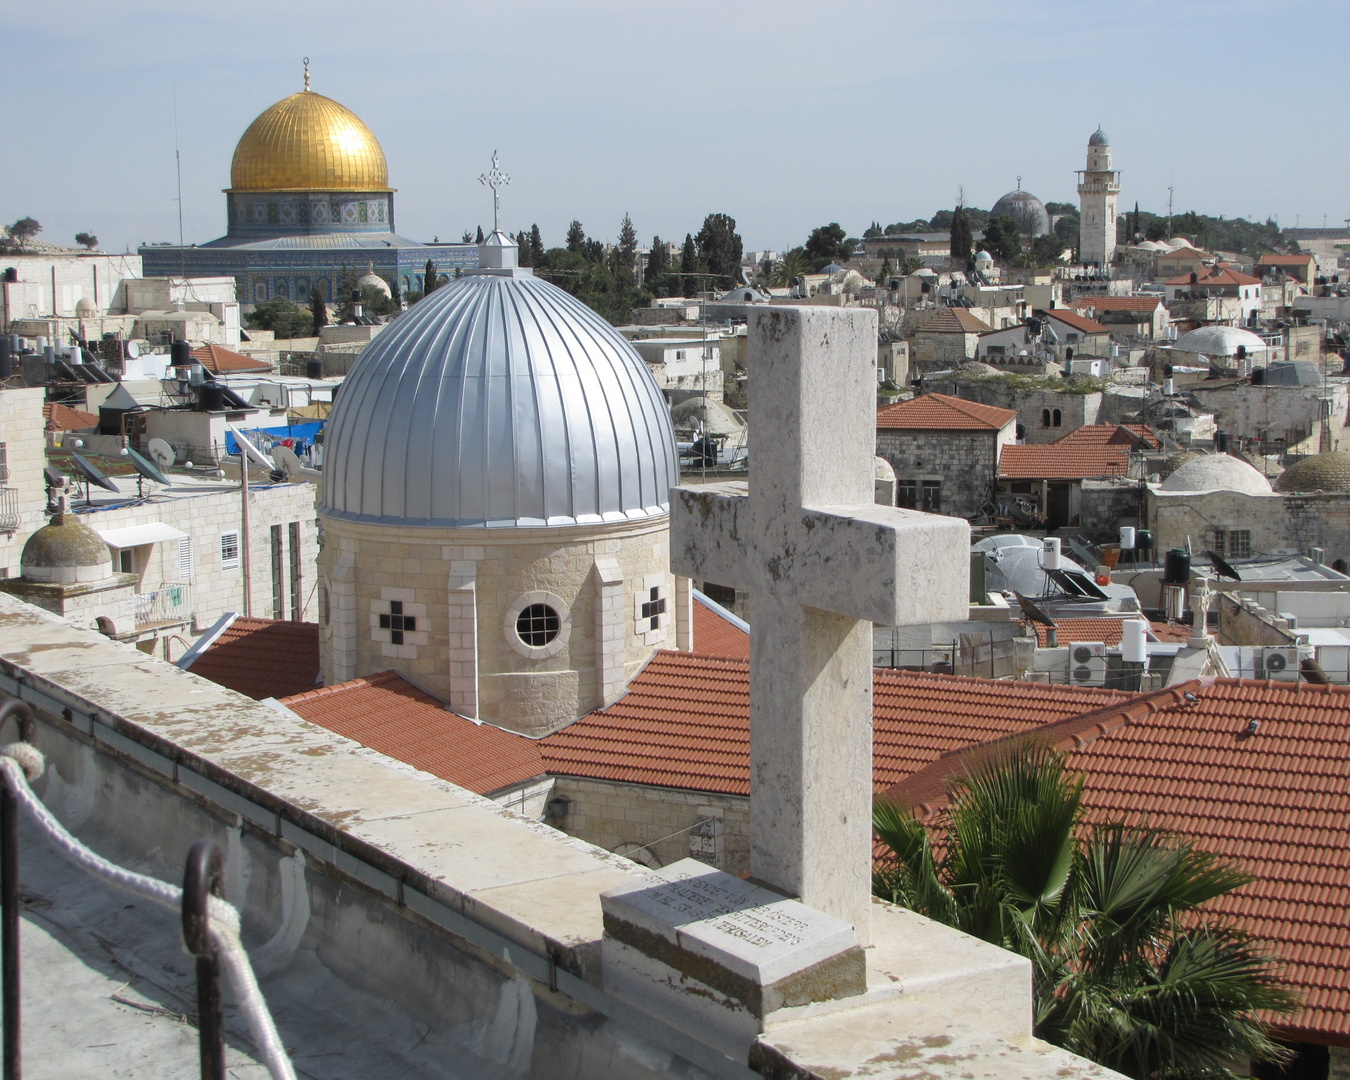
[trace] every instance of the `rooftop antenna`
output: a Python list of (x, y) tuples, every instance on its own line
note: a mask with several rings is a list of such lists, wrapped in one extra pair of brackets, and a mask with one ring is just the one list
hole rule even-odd
[(494, 149), (491, 161), (492, 169), (479, 177), (480, 182), (490, 187), (493, 193), (494, 209), (494, 232), (499, 231), (499, 189), (511, 182), (509, 175), (502, 173), (498, 166), (498, 152)]
[(176, 86), (176, 80), (173, 85), (173, 103), (176, 173), (177, 177), (177, 206), (180, 241), (179, 245), (180, 253), (180, 277), (186, 280), (182, 191), (181, 180), (181, 161), (179, 137)]
[(1167, 231), (1169, 239), (1172, 235), (1173, 201), (1174, 187), (1169, 182), (1168, 192), (1169, 196), (1168, 201), (1168, 224)]

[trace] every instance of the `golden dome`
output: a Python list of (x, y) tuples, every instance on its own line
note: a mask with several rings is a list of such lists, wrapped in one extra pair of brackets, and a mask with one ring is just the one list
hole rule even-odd
[(231, 191), (284, 191), (288, 190), (389, 191), (387, 163), (381, 145), (362, 120), (344, 106), (324, 96), (305, 89), (273, 105), (254, 120), (237, 145), (231, 168)]

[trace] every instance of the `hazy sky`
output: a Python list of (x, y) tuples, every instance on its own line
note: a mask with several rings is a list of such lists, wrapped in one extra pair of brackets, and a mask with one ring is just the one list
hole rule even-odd
[(986, 207), (1018, 182), (1045, 200), (1072, 200), (1088, 137), (1100, 121), (1110, 136), (1123, 183), (1122, 206), (1164, 211), (1171, 182), (1177, 209), (1317, 225), (1350, 216), (1345, 180), (1350, 149), (1340, 97), (1350, 5), (1343, 0), (1036, 0), (950, 3), (873, 0), (643, 3), (632, 0), (495, 0), (395, 3), (119, 0), (0, 0), (3, 169), (0, 221), (37, 217), (46, 240), (71, 244), (75, 231), (93, 230), (108, 251), (178, 236), (175, 190), (175, 101), (186, 241), (203, 243), (225, 230), (224, 196), (234, 144), (259, 111), (302, 87), (302, 56), (311, 57), (313, 88), (351, 107), (374, 130), (388, 157), (399, 232), (414, 239), (449, 238), (492, 218), (490, 196), (477, 182), (495, 148), (514, 183), (503, 193), (503, 225), (513, 230), (537, 222), (551, 247), (577, 217), (591, 235), (612, 240), (626, 210), (641, 237), (681, 238), (715, 210), (733, 215), (749, 249), (797, 244), (813, 226), (837, 219), (855, 236), (869, 223), (911, 220), (952, 204), (962, 185), (971, 204)]

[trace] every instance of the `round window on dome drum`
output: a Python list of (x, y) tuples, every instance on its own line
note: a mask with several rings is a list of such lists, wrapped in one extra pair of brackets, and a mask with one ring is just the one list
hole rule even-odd
[(541, 648), (549, 644), (557, 637), (560, 630), (561, 622), (558, 612), (547, 604), (533, 603), (524, 608), (517, 617), (516, 626), (517, 633), (523, 643), (533, 648)]

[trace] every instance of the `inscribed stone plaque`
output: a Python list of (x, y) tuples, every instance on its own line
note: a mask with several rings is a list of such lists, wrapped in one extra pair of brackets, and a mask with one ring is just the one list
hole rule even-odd
[(862, 993), (865, 988), (865, 963), (852, 925), (691, 859), (685, 859), (601, 895), (606, 935), (666, 965), (738, 999), (759, 1015), (781, 1006)]

